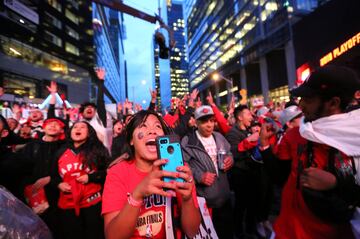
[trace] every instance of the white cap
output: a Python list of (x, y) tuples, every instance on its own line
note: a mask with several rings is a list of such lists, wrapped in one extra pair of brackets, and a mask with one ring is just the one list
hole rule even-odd
[(211, 115), (214, 115), (214, 113), (211, 107), (207, 105), (202, 105), (204, 106), (201, 106), (195, 110), (194, 115), (196, 120), (197, 120), (203, 117)]
[(269, 108), (265, 107), (267, 106), (262, 106), (262, 107), (258, 109), (256, 113), (257, 117), (259, 117), (268, 113), (269, 112)]
[(301, 114), (302, 114), (302, 112), (295, 104), (284, 109), (281, 113), (279, 120), (282, 126), (287, 125), (285, 124), (295, 118)]

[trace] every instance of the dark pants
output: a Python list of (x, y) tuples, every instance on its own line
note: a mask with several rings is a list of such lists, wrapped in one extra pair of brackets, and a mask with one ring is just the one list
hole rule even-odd
[(235, 193), (235, 212), (234, 219), (236, 231), (238, 235), (246, 233), (252, 235), (256, 234), (256, 226), (258, 214), (259, 207), (261, 207), (260, 201), (259, 189), (260, 185), (259, 176), (260, 176), (256, 170), (244, 170), (237, 168), (233, 168), (231, 173), (231, 177), (233, 189)]
[(64, 210), (60, 209), (60, 218), (62, 222), (62, 239), (100, 239), (104, 238), (104, 225), (103, 220), (101, 214), (101, 203), (85, 208), (81, 208), (79, 216), (76, 216), (74, 209)]
[(50, 206), (45, 212), (38, 216), (40, 216), (40, 217), (46, 224), (50, 230), (52, 234), (54, 239), (61, 239), (60, 232), (61, 232), (61, 228), (59, 218), (59, 212), (57, 207), (54, 207)]
[(231, 202), (230, 198), (222, 207), (218, 208), (213, 208), (212, 211), (212, 220), (219, 239), (232, 239), (233, 237), (233, 215), (231, 203)]

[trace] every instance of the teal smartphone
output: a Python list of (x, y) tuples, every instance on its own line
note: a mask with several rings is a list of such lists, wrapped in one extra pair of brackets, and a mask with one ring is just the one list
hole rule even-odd
[[(162, 165), (162, 170), (164, 170), (172, 172), (178, 172), (176, 168), (184, 165), (179, 136), (175, 135), (163, 135), (165, 136), (160, 136), (156, 138), (156, 142), (158, 158), (161, 159), (168, 159), (168, 163)], [(179, 182), (184, 182), (184, 179), (180, 178), (165, 177), (163, 178), (164, 182), (176, 181)]]

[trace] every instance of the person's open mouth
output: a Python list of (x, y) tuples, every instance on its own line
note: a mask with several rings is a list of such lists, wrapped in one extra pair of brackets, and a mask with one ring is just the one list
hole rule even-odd
[(149, 152), (153, 152), (152, 153), (157, 151), (156, 146), (156, 144), (155, 139), (151, 139), (147, 140), (145, 144), (147, 149), (148, 149)]

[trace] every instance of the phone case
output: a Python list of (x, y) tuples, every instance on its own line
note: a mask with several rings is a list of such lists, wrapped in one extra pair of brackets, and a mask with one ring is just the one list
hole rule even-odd
[[(176, 135), (167, 135), (163, 136), (160, 136), (156, 138), (156, 142), (158, 158), (161, 159), (167, 159), (169, 160), (167, 164), (163, 165), (162, 166), (162, 170), (164, 170), (172, 172), (177, 172), (176, 168), (179, 166), (183, 166), (184, 165), (183, 160), (179, 137)], [(175, 178), (165, 177), (163, 178), (164, 182), (176, 181), (180, 182), (184, 182), (185, 181), (181, 178)]]

